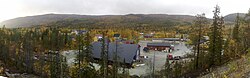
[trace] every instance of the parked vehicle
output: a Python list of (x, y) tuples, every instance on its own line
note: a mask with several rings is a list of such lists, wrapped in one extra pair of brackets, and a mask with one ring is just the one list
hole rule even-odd
[(173, 55), (169, 54), (168, 53), (167, 57), (169, 60), (173, 60)]
[(145, 52), (149, 52), (149, 48), (148, 47), (144, 47), (143, 51)]
[(145, 59), (149, 58), (147, 57), (149, 56), (140, 56), (140, 58)]
[(181, 58), (181, 56), (176, 56), (175, 55), (174, 60), (180, 60)]

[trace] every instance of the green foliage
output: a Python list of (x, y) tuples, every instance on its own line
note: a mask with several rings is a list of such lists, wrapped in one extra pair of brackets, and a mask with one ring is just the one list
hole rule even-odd
[[(20, 72), (25, 72), (27, 73), (40, 75), (41, 77), (60, 78), (66, 77), (66, 78), (70, 77), (69, 75), (69, 71), (68, 66), (66, 62), (66, 58), (63, 57), (60, 52), (64, 50), (69, 50), (77, 48), (75, 44), (78, 43), (69, 37), (73, 37), (75, 36), (68, 31), (70, 31), (74, 29), (60, 28), (50, 28), (42, 27), (40, 28), (21, 28), (11, 29), (1, 28), (0, 31), (0, 54), (0, 58), (4, 63), (8, 65), (8, 68), (14, 68), (14, 69), (19, 71)], [(92, 38), (89, 31), (85, 36), (80, 37), (82, 38), (81, 43), (80, 41), (82, 47), (87, 47), (85, 48), (81, 48), (81, 52), (83, 52), (83, 57), (82, 64), (87, 66), (82, 68), (84, 72), (80, 73), (76, 73), (79, 74), (86, 74), (95, 73), (91, 75), (93, 76), (88, 76), (87, 78), (91, 77), (95, 77), (98, 75), (97, 74), (93, 66), (90, 62), (92, 61), (91, 56), (91, 51), (92, 47), (91, 46)]]
[(173, 73), (174, 71), (174, 77), (180, 77), (182, 74), (182, 63), (176, 62), (174, 66)]
[[(87, 63), (83, 63), (85, 64), (81, 64), (81, 66), (80, 66), (77, 64), (70, 67), (69, 70), (70, 72), (69, 73), (70, 77), (75, 78), (95, 78), (100, 77), (97, 71), (91, 66), (87, 65)], [(79, 68), (80, 67), (82, 68)]]
[(192, 39), (193, 43), (195, 46), (194, 48), (196, 53), (196, 59), (195, 57), (196, 62), (195, 67), (197, 69), (199, 69), (199, 60), (200, 54), (201, 48), (200, 50), (201, 46), (200, 47), (203, 38), (204, 41), (203, 36), (204, 35), (205, 35), (203, 31), (202, 30), (206, 29), (203, 27), (205, 27), (207, 23), (207, 18), (206, 20), (205, 14), (201, 14), (200, 16), (199, 13), (196, 17), (196, 18), (193, 29), (194, 33), (197, 33), (195, 34), (191, 34), (194, 36), (190, 39)]
[(209, 39), (210, 37), (209, 50), (209, 56), (210, 54), (209, 59), (210, 59), (209, 62), (210, 63), (209, 66), (218, 65), (220, 65), (222, 61), (221, 60), (222, 57), (223, 43), (224, 45), (223, 41), (224, 43), (223, 38), (223, 33), (222, 35), (224, 24), (223, 26), (224, 20), (223, 22), (223, 17), (221, 17), (219, 16), (220, 10), (219, 6), (218, 5), (214, 8), (216, 9), (212, 12), (214, 12), (214, 17), (212, 26), (210, 28), (211, 34), (210, 32)]
[(240, 35), (239, 33), (240, 21), (239, 14), (237, 14), (235, 22), (236, 23), (233, 30), (233, 40), (234, 38), (236, 42), (240, 42), (240, 38), (239, 40), (240, 37), (238, 36)]
[(164, 73), (165, 71), (164, 75), (166, 78), (170, 78), (170, 74), (171, 70), (170, 67), (171, 63), (170, 65), (169, 60), (170, 59), (166, 58), (165, 67), (164, 71), (165, 69)]

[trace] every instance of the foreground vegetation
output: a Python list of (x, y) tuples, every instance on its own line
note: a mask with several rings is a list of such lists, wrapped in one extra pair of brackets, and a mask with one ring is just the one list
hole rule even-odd
[(250, 75), (250, 51), (250, 49), (246, 55), (242, 55), (239, 59), (233, 60), (229, 62), (222, 65), (223, 66), (213, 68), (210, 73), (209, 73), (205, 75), (201, 76), (201, 78), (209, 78), (213, 77), (213, 78), (217, 77), (222, 78), (248, 78)]

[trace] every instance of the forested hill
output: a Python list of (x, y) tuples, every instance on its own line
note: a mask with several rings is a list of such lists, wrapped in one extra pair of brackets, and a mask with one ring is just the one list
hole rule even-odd
[[(146, 25), (151, 26), (166, 26), (185, 25), (191, 25), (195, 18), (194, 16), (186, 15), (178, 15), (158, 14), (138, 14), (118, 15), (85, 15), (67, 14), (47, 14), (43, 15), (39, 15), (33, 16), (21, 17), (4, 21), (1, 24), (0, 22), (0, 26), (2, 26), (4, 25), (9, 28), (24, 27), (28, 27), (41, 25), (50, 26), (56, 25), (61, 26), (129, 26), (127, 27), (136, 26)], [(234, 13), (232, 14), (226, 15), (224, 19), (225, 19), (226, 22), (234, 22), (234, 21), (236, 17), (236, 13)], [(242, 13), (240, 13), (240, 16), (242, 17), (245, 15)]]
[(88, 18), (92, 16), (79, 15), (67, 14), (45, 14), (45, 15), (29, 16), (25, 17), (21, 17), (17, 18), (4, 21), (0, 23), (1, 26), (4, 25), (7, 27), (11, 28), (16, 27), (29, 27), (35, 25), (45, 25), (49, 23), (58, 21), (62, 20), (73, 19)]
[[(224, 20), (228, 22), (235, 22), (235, 21), (237, 14), (238, 13), (231, 13), (233, 14), (229, 14), (225, 16), (224, 15)], [(239, 13), (239, 17), (243, 18), (244, 16), (245, 18), (245, 13)]]
[(46, 14), (44, 15), (30, 16), (17, 18), (5, 21), (4, 20), (1, 24), (2, 27), (4, 25), (9, 28), (22, 27), (27, 27), (41, 25), (56, 25), (54, 24), (61, 26), (74, 26), (78, 25), (99, 26), (107, 25), (110, 26), (126, 26), (145, 25), (169, 26), (178, 25), (190, 25), (193, 21), (195, 18), (194, 16), (186, 15), (177, 15), (157, 14), (138, 14), (118, 15), (102, 15), (98, 16), (84, 15), (64, 14)]

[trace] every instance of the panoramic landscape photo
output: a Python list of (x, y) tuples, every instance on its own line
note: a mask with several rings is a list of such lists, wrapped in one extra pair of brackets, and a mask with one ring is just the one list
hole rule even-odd
[(250, 1), (246, 0), (0, 0), (0, 78), (250, 78)]

